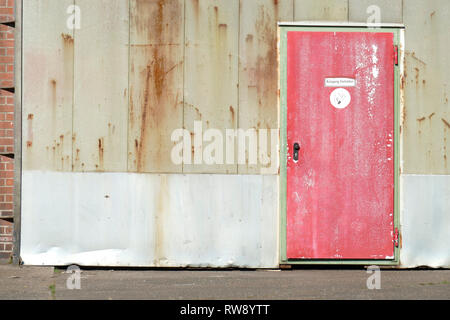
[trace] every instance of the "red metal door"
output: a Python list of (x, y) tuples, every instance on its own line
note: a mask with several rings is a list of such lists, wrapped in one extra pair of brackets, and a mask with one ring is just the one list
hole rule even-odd
[[(290, 31), (287, 38), (287, 139), (288, 147), (287, 172), (287, 259), (394, 259), (393, 233), (394, 225), (394, 48), (392, 33), (358, 32), (314, 32)], [(298, 161), (294, 159), (296, 155), (294, 149), (295, 142), (299, 144)]]

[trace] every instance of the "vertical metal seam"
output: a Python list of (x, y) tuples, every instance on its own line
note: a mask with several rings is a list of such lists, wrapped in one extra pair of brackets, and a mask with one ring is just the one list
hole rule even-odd
[[(240, 40), (241, 32), (241, 1), (243, 0), (237, 0), (238, 2), (238, 22), (237, 35), (238, 39), (237, 43), (238, 47), (237, 49), (238, 53), (237, 70), (237, 110), (236, 125), (236, 129), (239, 129), (239, 121), (241, 113), (240, 112), (240, 91), (241, 93), (240, 86), (240, 74), (241, 52)], [(239, 174), (239, 164), (237, 161), (236, 166), (236, 174)], [(248, 166), (247, 164), (247, 168), (248, 170)]]
[(128, 3), (128, 38), (128, 77), (127, 100), (127, 124), (126, 141), (127, 139), (126, 148), (126, 167), (125, 171), (129, 173), (129, 158), (130, 128), (129, 130), (130, 122), (130, 101), (131, 97), (130, 92), (130, 80), (131, 58), (131, 2), (134, 0), (129, 0)]
[[(74, 121), (75, 99), (75, 48), (77, 44), (76, 41), (75, 33), (77, 28), (73, 28), (73, 45), (72, 49), (73, 51), (72, 72), (72, 107), (71, 122), (72, 126), (71, 131), (72, 138), (71, 136), (72, 145), (71, 152), (72, 150), (71, 157), (71, 166), (70, 171), (72, 172), (76, 171), (75, 170), (74, 151), (76, 138), (74, 140), (74, 133), (75, 135), (74, 128)], [(76, 6), (76, 0), (73, 0), (73, 5)]]
[(350, 0), (347, 0), (347, 22), (350, 22)]
[(184, 143), (185, 109), (185, 90), (186, 58), (185, 52), (186, 50), (186, 0), (182, 0), (183, 8), (183, 39), (181, 45), (183, 46), (182, 63), (183, 70), (182, 75), (182, 117), (182, 121), (181, 126), (183, 134), (183, 147), (181, 153), (182, 158), (181, 165), (181, 172), (178, 172), (178, 168), (176, 173), (180, 173), (183, 174), (184, 172), (184, 154), (185, 152), (184, 147)]
[(292, 0), (293, 2), (292, 7), (293, 5), (293, 16), (292, 14), (293, 20), (291, 21), (295, 21), (296, 19), (295, 8), (295, 4), (296, 0)]
[(401, 23), (404, 23), (404, 0), (401, 0)]
[[(188, 0), (184, 0), (183, 3), (183, 56), (183, 99), (182, 120), (183, 138), (184, 140), (185, 120), (185, 85), (186, 63), (186, 1)], [(182, 154), (181, 171), (182, 175), (184, 172), (184, 152), (185, 154), (184, 145), (184, 141), (183, 143)]]

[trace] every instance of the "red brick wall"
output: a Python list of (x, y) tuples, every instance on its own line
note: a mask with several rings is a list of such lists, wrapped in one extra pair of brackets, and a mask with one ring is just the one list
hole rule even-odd
[[(2, 155), (10, 155), (14, 153), (14, 95), (8, 91), (0, 90), (0, 258), (7, 258), (11, 255), (13, 241), (12, 237), (13, 225), (13, 196), (14, 174), (14, 160), (10, 157)], [(14, 85), (14, 29), (0, 24), (0, 88), (12, 88)], [(8, 22), (14, 20), (14, 0), (0, 0), (0, 22)]]
[(12, 248), (12, 241), (13, 223), (7, 220), (0, 219), (0, 258), (8, 258), (11, 256)]

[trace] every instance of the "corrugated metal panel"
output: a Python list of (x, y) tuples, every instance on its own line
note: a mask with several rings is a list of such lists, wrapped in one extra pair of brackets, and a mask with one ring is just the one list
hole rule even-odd
[(307, 20), (314, 20), (337, 21), (348, 21), (348, 0), (294, 0), (294, 17), (296, 21)]
[(74, 171), (127, 171), (128, 84), (129, 5), (128, 0), (77, 0), (74, 2), (81, 8), (81, 28), (75, 31), (75, 79), (73, 121), (73, 147)]
[[(372, 23), (379, 22), (402, 23), (403, 19), (402, 14), (402, 0), (349, 0), (349, 21), (366, 22)], [(374, 21), (373, 19), (378, 13), (373, 6), (379, 7), (380, 21)]]
[(450, 63), (448, 33), (450, 26), (450, 6), (447, 0), (426, 1), (414, 0), (409, 0), (404, 2), (404, 22), (406, 27), (405, 52), (405, 80), (403, 84), (405, 93), (405, 107), (402, 115), (403, 151), (403, 172), (414, 174), (450, 174), (450, 110), (449, 106), (450, 86)]
[[(279, 1), (267, 0), (249, 1), (241, 0), (240, 9), (240, 44), (239, 55), (240, 59), (239, 68), (239, 114), (238, 118), (239, 128), (246, 130), (251, 128), (258, 129), (268, 129), (267, 138), (268, 144), (266, 153), (272, 161), (276, 161), (278, 154), (272, 154), (271, 138), (269, 129), (278, 129), (278, 80), (277, 21), (293, 21), (293, 0), (285, 0)], [(247, 163), (238, 167), (239, 173), (252, 174), (261, 174), (261, 161), (257, 165), (248, 163), (248, 153), (246, 159)], [(277, 173), (279, 167), (273, 166), (272, 173)]]
[[(63, 265), (68, 264), (122, 266), (166, 266), (231, 267), (272, 268), (278, 266), (278, 224), (277, 211), (278, 197), (276, 176), (246, 175), (209, 175), (201, 174), (179, 175), (134, 174), (130, 173), (64, 173), (25, 171), (24, 176), (24, 191), (22, 228), (23, 232), (21, 256), (25, 264)], [(55, 201), (50, 201), (42, 194), (51, 195)]]
[(73, 32), (66, 27), (66, 17), (65, 13), (72, 0), (44, 0), (40, 1), (25, 1), (23, 9), (23, 119), (23, 170), (37, 169), (55, 171), (72, 171), (72, 121), (73, 67)]
[(403, 175), (401, 179), (401, 232), (402, 236), (401, 240), (400, 261), (402, 267), (416, 267), (420, 266), (441, 267), (450, 267), (450, 252), (449, 248), (450, 240), (450, 175)]
[[(184, 127), (192, 133), (194, 129), (194, 121), (202, 121), (204, 131), (210, 128), (221, 130), (225, 138), (225, 129), (233, 129), (237, 128), (238, 106), (238, 70), (239, 18), (239, 0), (222, 1), (218, 0), (206, 1), (186, 0), (186, 18), (185, 79), (185, 86)], [(237, 173), (237, 165), (203, 165), (184, 165), (184, 172), (221, 173)], [(199, 156), (203, 153), (203, 148), (194, 148), (192, 152), (192, 157)]]
[(183, 127), (183, 74), (184, 44), (184, 0), (175, 0), (164, 3), (154, 0), (131, 0), (130, 63), (130, 103), (129, 110), (128, 167), (129, 171), (148, 172), (169, 172), (173, 173), (182, 171), (182, 165), (175, 165), (171, 160), (171, 150), (174, 144), (171, 140), (171, 135), (174, 130)]

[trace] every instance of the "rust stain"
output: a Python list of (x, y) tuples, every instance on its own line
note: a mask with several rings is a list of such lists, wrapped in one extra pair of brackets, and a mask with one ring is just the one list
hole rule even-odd
[(431, 20), (432, 19), (436, 12), (434, 10), (430, 15)]
[(102, 170), (104, 167), (104, 138), (100, 138), (99, 140), (98, 138), (98, 149), (99, 161), (99, 165), (96, 165), (96, 168)]
[[(274, 1), (272, 7), (268, 6), (258, 6), (258, 16), (255, 24), (257, 37), (254, 43), (255, 48), (252, 50), (248, 50), (248, 60), (252, 63), (247, 67), (253, 71), (250, 74), (249, 84), (255, 86), (257, 94), (255, 103), (257, 103), (258, 109), (257, 118), (263, 120), (263, 122), (270, 126), (275, 125), (270, 122), (276, 119), (277, 110), (273, 107), (277, 105), (278, 83), (277, 66), (278, 62), (277, 51), (277, 33), (276, 22), (278, 18), (278, 2)], [(252, 51), (261, 53), (256, 58), (252, 57)]]
[(235, 112), (233, 107), (231, 106), (229, 107), (231, 114), (233, 124), (235, 120)]
[(426, 119), (425, 117), (421, 117), (423, 118), (419, 118), (416, 120), (420, 122)]
[(147, 137), (146, 131), (147, 127), (147, 123), (149, 96), (149, 88), (151, 73), (148, 66), (147, 69), (147, 75), (144, 84), (144, 99), (142, 107), (141, 119), (140, 134), (140, 139), (136, 147), (137, 169), (138, 172), (141, 172), (143, 168), (144, 156), (145, 156), (143, 146), (146, 145)]
[[(177, 87), (173, 83), (177, 78), (170, 73), (178, 68), (184, 62), (174, 61), (174, 56), (178, 57), (179, 50), (182, 44), (178, 43), (182, 31), (179, 18), (183, 15), (182, 5), (177, 1), (172, 2), (163, 0), (155, 1), (138, 0), (135, 14), (138, 28), (137, 35), (143, 34), (147, 37), (140, 36), (140, 42), (152, 42), (142, 46), (145, 61), (143, 67), (131, 63), (131, 73), (139, 73), (137, 80), (130, 86), (129, 95), (130, 110), (129, 114), (130, 128), (135, 129), (134, 150), (135, 154), (132, 158), (137, 172), (144, 172), (150, 164), (152, 168), (159, 168), (165, 165), (166, 153), (162, 151), (166, 146), (167, 142), (161, 132), (167, 125), (167, 121), (172, 121), (170, 112), (168, 108), (172, 106), (174, 97), (170, 89)], [(193, 1), (194, 7), (198, 5), (198, 1)], [(175, 105), (178, 106), (178, 91)]]
[(63, 39), (65, 44), (73, 44), (74, 40), (72, 36), (68, 34), (62, 33), (61, 36)]
[(419, 69), (416, 67), (414, 68), (415, 72), (415, 77), (416, 85), (418, 85), (419, 81)]
[(424, 66), (428, 65), (425, 63), (427, 62), (425, 62), (419, 58), (417, 56), (416, 58), (415, 52), (405, 52), (406, 55), (409, 56), (407, 55), (411, 56), (414, 60), (418, 62)]
[(443, 118), (441, 118), (442, 122), (449, 128), (450, 128), (450, 123)]
[(430, 119), (431, 121), (431, 119), (435, 114), (435, 112), (431, 113), (428, 117)]
[(50, 82), (51, 86), (52, 98), (52, 105), (55, 109), (56, 108), (57, 102), (57, 94), (56, 90), (57, 82), (55, 79), (52, 79)]
[(28, 148), (32, 147), (33, 137), (33, 124), (34, 114), (28, 114), (27, 118), (28, 122), (28, 137), (27, 146)]

